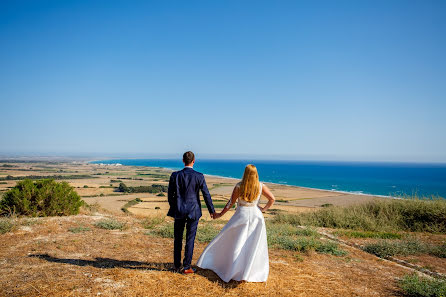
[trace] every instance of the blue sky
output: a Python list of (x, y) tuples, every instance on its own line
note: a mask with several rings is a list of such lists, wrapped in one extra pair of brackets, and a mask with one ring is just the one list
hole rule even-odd
[(53, 154), (175, 155), (190, 149), (203, 156), (246, 156), (264, 158), (387, 161), (446, 161), (446, 1), (440, 1), (108, 1), (0, 1), (0, 153)]

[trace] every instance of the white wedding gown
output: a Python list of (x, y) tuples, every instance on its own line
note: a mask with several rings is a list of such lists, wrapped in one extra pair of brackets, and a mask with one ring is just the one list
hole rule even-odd
[(269, 262), (266, 229), (263, 215), (258, 206), (257, 207), (262, 191), (262, 184), (260, 184), (260, 193), (256, 200), (250, 203), (238, 198), (238, 205), (235, 213), (221, 231), (209, 244), (205, 249), (197, 262), (197, 266), (201, 268), (213, 270), (223, 281), (228, 282), (231, 280), (254, 282), (266, 282), (269, 272)]

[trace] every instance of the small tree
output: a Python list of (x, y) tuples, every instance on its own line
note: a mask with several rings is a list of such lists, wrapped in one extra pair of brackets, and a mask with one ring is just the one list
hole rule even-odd
[(131, 190), (128, 187), (128, 186), (121, 182), (119, 185), (118, 190), (120, 192), (128, 192)]
[(5, 193), (0, 203), (0, 213), (6, 215), (11, 213), (28, 216), (57, 216), (78, 214), (80, 207), (83, 203), (76, 191), (66, 182), (56, 182), (51, 179), (47, 179), (35, 181), (26, 179), (17, 183), (15, 187)]

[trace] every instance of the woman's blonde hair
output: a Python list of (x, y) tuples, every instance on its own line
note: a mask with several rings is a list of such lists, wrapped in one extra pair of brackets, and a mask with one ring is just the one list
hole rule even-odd
[(240, 184), (240, 198), (248, 202), (252, 202), (253, 201), (257, 198), (260, 193), (260, 186), (258, 174), (257, 169), (254, 165), (250, 164), (248, 164), (245, 168), (244, 174), (242, 180)]

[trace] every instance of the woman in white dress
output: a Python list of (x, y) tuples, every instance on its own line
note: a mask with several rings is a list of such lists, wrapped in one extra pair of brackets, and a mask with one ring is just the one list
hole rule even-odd
[[(231, 280), (254, 282), (266, 282), (269, 272), (269, 263), (266, 231), (264, 218), (262, 212), (264, 212), (272, 206), (275, 200), (274, 196), (266, 185), (259, 182), (257, 170), (255, 166), (250, 164), (246, 166), (242, 181), (235, 186), (230, 200), (224, 208), (221, 213), (215, 215), (215, 219), (223, 216), (233, 205), (238, 200), (237, 208), (235, 213), (221, 231), (208, 245), (203, 252), (198, 261), (197, 266), (201, 268), (213, 270), (223, 281), (228, 282)], [(258, 205), (262, 193), (269, 201), (263, 208)]]

